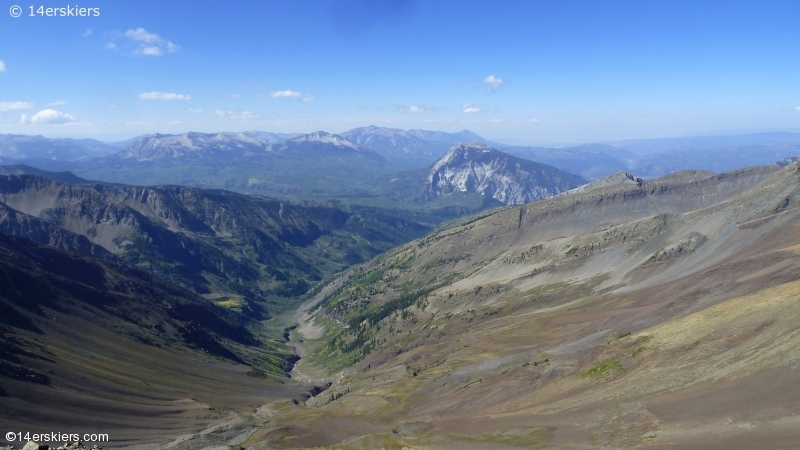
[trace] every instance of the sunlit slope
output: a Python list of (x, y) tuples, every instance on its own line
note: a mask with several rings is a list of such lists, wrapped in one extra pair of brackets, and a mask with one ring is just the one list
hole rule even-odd
[(796, 332), (800, 271), (800, 167), (793, 165), (781, 170), (757, 167), (723, 174), (679, 173), (649, 182), (605, 186), (591, 191), (565, 195), (509, 209), (423, 238), (349, 273), (344, 287), (333, 291), (301, 324), (300, 333), (312, 355), (304, 364), (345, 372), (345, 378), (305, 408), (285, 407), (287, 418), (253, 440), (272, 445), (391, 444), (436, 448), (496, 448), (540, 445), (544, 448), (642, 447), (647, 448), (793, 448), (800, 423), (800, 396)]

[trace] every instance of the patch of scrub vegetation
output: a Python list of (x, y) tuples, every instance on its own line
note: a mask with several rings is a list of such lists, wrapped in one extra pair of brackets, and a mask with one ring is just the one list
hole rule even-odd
[(625, 369), (620, 361), (619, 357), (611, 359), (597, 364), (585, 372), (581, 372), (577, 375), (581, 378), (588, 378), (597, 379), (606, 377), (615, 373), (625, 371)]
[(547, 443), (550, 439), (550, 429), (543, 427), (539, 427), (531, 429), (513, 429), (495, 433), (474, 435), (470, 436), (464, 435), (448, 434), (449, 437), (458, 440), (465, 440), (475, 442), (506, 445), (518, 447), (527, 447)]
[(229, 299), (215, 301), (218, 306), (229, 309), (241, 309), (244, 303), (243, 299), (239, 298), (227, 298)]

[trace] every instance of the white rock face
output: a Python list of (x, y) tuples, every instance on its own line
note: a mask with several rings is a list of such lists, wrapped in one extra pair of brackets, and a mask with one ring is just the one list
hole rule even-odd
[(472, 192), (491, 197), (506, 205), (522, 204), (552, 196), (581, 185), (586, 182), (582, 178), (561, 171), (553, 167), (515, 157), (494, 149), (484, 144), (472, 143), (455, 145), (447, 154), (434, 164), (428, 177), (427, 184), (428, 194), (433, 197), (451, 194), (455, 192)]

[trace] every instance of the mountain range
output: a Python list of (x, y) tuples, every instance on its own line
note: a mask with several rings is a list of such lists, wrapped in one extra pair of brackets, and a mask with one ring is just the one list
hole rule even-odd
[(337, 135), (323, 132), (307, 134), (275, 133), (256, 131), (172, 135), (156, 134), (110, 144), (90, 140), (46, 139), (42, 137), (3, 135), (0, 139), (0, 162), (23, 163), (51, 171), (72, 171), (81, 177), (112, 182), (143, 185), (172, 183), (212, 188), (221, 188), (293, 199), (332, 198), (347, 198), (362, 204), (377, 204), (373, 197), (408, 198), (409, 193), (394, 193), (391, 180), (409, 178), (409, 172), (429, 168), (455, 145), (474, 142), (481, 143), (514, 156), (548, 165), (592, 181), (623, 170), (648, 179), (686, 169), (720, 172), (758, 164), (765, 164), (800, 154), (800, 133), (770, 133), (636, 140), (554, 147), (515, 146), (490, 141), (467, 130), (455, 133), (420, 130), (407, 130), (370, 126), (346, 131)]

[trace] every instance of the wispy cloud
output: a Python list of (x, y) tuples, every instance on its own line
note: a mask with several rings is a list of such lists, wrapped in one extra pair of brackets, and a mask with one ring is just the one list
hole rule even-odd
[(416, 113), (421, 114), (427, 112), (436, 112), (443, 111), (445, 108), (432, 105), (402, 105), (396, 107), (399, 112), (404, 113)]
[(125, 122), (125, 125), (128, 126), (136, 126), (141, 125), (144, 123), (139, 121), (134, 121), (132, 122)]
[(541, 119), (537, 118), (532, 118), (534, 119), (529, 119), (529, 120), (525, 122), (527, 124), (539, 122), (541, 122)]
[(83, 37), (87, 37), (91, 36), (93, 32), (91, 28), (88, 28), (82, 35)]
[[(800, 111), (800, 106), (799, 106), (795, 108), (795, 110)], [(2, 64), (2, 61), (0, 61), (0, 64)]]
[(167, 123), (168, 126), (174, 126), (179, 125), (183, 122), (176, 120), (174, 120)]
[(250, 111), (243, 111), (221, 110), (214, 110), (211, 114), (216, 116), (220, 118), (228, 118), (238, 120), (252, 120), (260, 118), (260, 116)]
[(63, 101), (57, 101), (48, 103), (49, 106), (59, 106), (67, 104), (67, 101), (61, 100)]
[[(174, 53), (180, 50), (180, 46), (166, 39), (155, 33), (148, 32), (145, 28), (128, 29), (124, 34), (115, 36), (114, 39), (122, 40), (124, 49), (131, 54), (145, 56), (161, 56), (167, 53)], [(121, 48), (113, 41), (106, 44), (106, 49), (116, 50)], [(91, 29), (86, 31), (90, 33)]]
[(649, 121), (649, 119), (633, 118), (629, 119), (622, 119), (623, 122), (645, 122)]
[(187, 100), (185, 101), (191, 100), (191, 96), (182, 94), (162, 92), (152, 91), (154, 92), (146, 92), (139, 95), (139, 99), (144, 100)]
[(193, 114), (201, 113), (202, 111), (201, 109), (189, 108), (183, 112)]
[(257, 96), (261, 98), (265, 98), (282, 99), (280, 98), (288, 99), (296, 101), (309, 102), (315, 100), (317, 97), (314, 95), (306, 93), (301, 93), (296, 91), (288, 90), (284, 90), (282, 91), (277, 91), (267, 94), (260, 94)]
[(5, 72), (6, 68), (4, 61), (0, 60), (0, 72)]
[(488, 123), (501, 123), (505, 121), (502, 119), (492, 119), (488, 121), (490, 122)]
[(73, 115), (52, 109), (46, 109), (36, 113), (33, 116), (29, 117), (24, 113), (21, 117), (21, 123), (26, 124), (63, 124), (76, 122), (77, 118)]
[(495, 75), (490, 75), (482, 80), (479, 80), (487, 85), (487, 92), (492, 92), (496, 90), (501, 86), (507, 83), (500, 78), (493, 76)]
[(4, 113), (16, 110), (30, 109), (34, 107), (34, 103), (30, 102), (8, 102), (4, 101), (0, 103), (0, 113)]
[(224, 99), (237, 99), (241, 97), (240, 94), (230, 94), (219, 97), (219, 98)]

